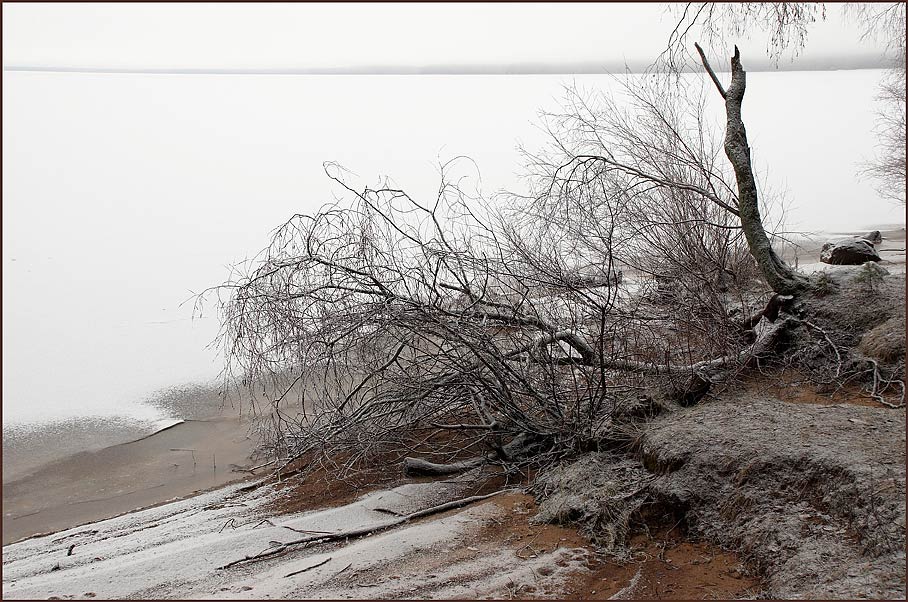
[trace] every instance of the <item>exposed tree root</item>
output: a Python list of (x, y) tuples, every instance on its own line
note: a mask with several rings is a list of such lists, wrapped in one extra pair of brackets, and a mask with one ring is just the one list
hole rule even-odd
[[(895, 379), (886, 379), (881, 376), (878, 361), (867, 357), (866, 360), (872, 367), (873, 373), (873, 382), (869, 392), (872, 398), (879, 403), (893, 409), (897, 409), (905, 407), (905, 386), (903, 381)], [(898, 399), (898, 403), (893, 403), (886, 400), (882, 394), (887, 388), (894, 384), (898, 385), (901, 390)]]

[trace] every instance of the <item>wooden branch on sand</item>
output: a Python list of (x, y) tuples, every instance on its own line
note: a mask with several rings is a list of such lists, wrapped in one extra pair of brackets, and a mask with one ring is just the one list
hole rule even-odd
[(328, 557), (328, 558), (319, 563), (314, 564), (299, 570), (291, 572), (284, 576), (286, 578), (300, 574), (319, 567), (324, 565), (331, 561), (333, 557)]
[(503, 493), (517, 491), (513, 489), (506, 489), (485, 495), (473, 496), (456, 500), (407, 514), (398, 519), (385, 524), (369, 526), (328, 535), (317, 535), (302, 538), (283, 543), (279, 546), (264, 551), (260, 553), (230, 562), (218, 568), (219, 571), (237, 565), (273, 557), (286, 553), (292, 548), (300, 546), (314, 545), (355, 538), (389, 529), (411, 521), (462, 507), (485, 500)]

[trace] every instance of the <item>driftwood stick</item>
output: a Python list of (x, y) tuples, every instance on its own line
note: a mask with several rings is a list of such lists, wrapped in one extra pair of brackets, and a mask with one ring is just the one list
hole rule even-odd
[(298, 533), (309, 534), (329, 535), (333, 534), (332, 532), (320, 531), (307, 530), (294, 528), (287, 525), (279, 525), (282, 527)]
[(249, 468), (247, 468), (236, 466), (230, 469), (233, 472), (243, 472), (252, 473), (260, 469), (275, 463), (274, 459), (269, 461)]
[(398, 516), (404, 516), (404, 515), (398, 512), (391, 510), (383, 508), (372, 508), (371, 511)]
[(305, 572), (324, 565), (331, 561), (333, 558), (329, 557), (321, 562), (290, 573), (289, 573), (283, 577), (287, 578)]
[(240, 564), (277, 556), (287, 552), (293, 547), (311, 544), (321, 544), (341, 540), (355, 538), (389, 529), (414, 520), (466, 506), (495, 496), (503, 493), (517, 491), (514, 489), (505, 489), (490, 494), (467, 497), (417, 511), (385, 524), (369, 526), (329, 535), (319, 535), (306, 537), (290, 541), (260, 553), (230, 562), (218, 568), (219, 571)]
[(352, 566), (352, 562), (351, 562), (330, 577), (329, 576), (329, 580), (334, 578), (336, 577), (348, 569)]

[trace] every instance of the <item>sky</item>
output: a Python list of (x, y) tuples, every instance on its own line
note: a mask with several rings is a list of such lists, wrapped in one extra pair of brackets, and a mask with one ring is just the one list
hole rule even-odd
[[(441, 72), (515, 72), (526, 71), (583, 72), (622, 71), (625, 65), (643, 69), (664, 47), (681, 5), (626, 3), (447, 3), (425, 4), (395, 3), (147, 3), (16, 3), (3, 5), (3, 59), (5, 69), (158, 70), (169, 71), (279, 71), (406, 72), (407, 68)], [(861, 29), (842, 15), (842, 5), (828, 5), (826, 18), (810, 27), (808, 46), (795, 62), (788, 54), (777, 67), (806, 69), (880, 66), (881, 42), (861, 39)], [(756, 35), (750, 40), (738, 40), (750, 69), (774, 69), (765, 58), (765, 36)]]

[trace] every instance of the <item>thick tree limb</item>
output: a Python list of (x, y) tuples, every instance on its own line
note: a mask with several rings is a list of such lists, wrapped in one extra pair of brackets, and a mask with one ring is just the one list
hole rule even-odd
[(287, 578), (317, 568), (326, 564), (332, 560), (332, 557), (329, 557), (321, 562), (287, 574), (283, 577)]
[[(760, 334), (752, 345), (735, 355), (723, 356), (690, 364), (664, 364), (632, 360), (612, 359), (602, 359), (601, 366), (607, 369), (642, 373), (665, 374), (682, 374), (699, 373), (708, 374), (714, 372), (734, 363), (743, 364), (748, 363), (751, 359), (764, 355), (775, 343), (782, 331), (794, 325), (795, 321), (787, 316), (785, 319), (775, 323)], [(597, 365), (595, 358), (589, 362), (584, 358), (569, 358), (565, 363), (580, 365)], [(763, 311), (758, 315), (763, 316)]]
[(525, 453), (532, 445), (524, 433), (516, 437), (509, 443), (486, 455), (472, 458), (459, 462), (444, 464), (433, 463), (419, 458), (408, 457), (404, 459), (404, 473), (409, 476), (439, 476), (457, 474), (480, 466), (484, 463), (502, 459), (507, 460), (515, 458)]
[(495, 456), (477, 457), (459, 462), (444, 464), (435, 463), (419, 458), (408, 457), (404, 459), (404, 473), (408, 476), (443, 476), (461, 473), (481, 465)]

